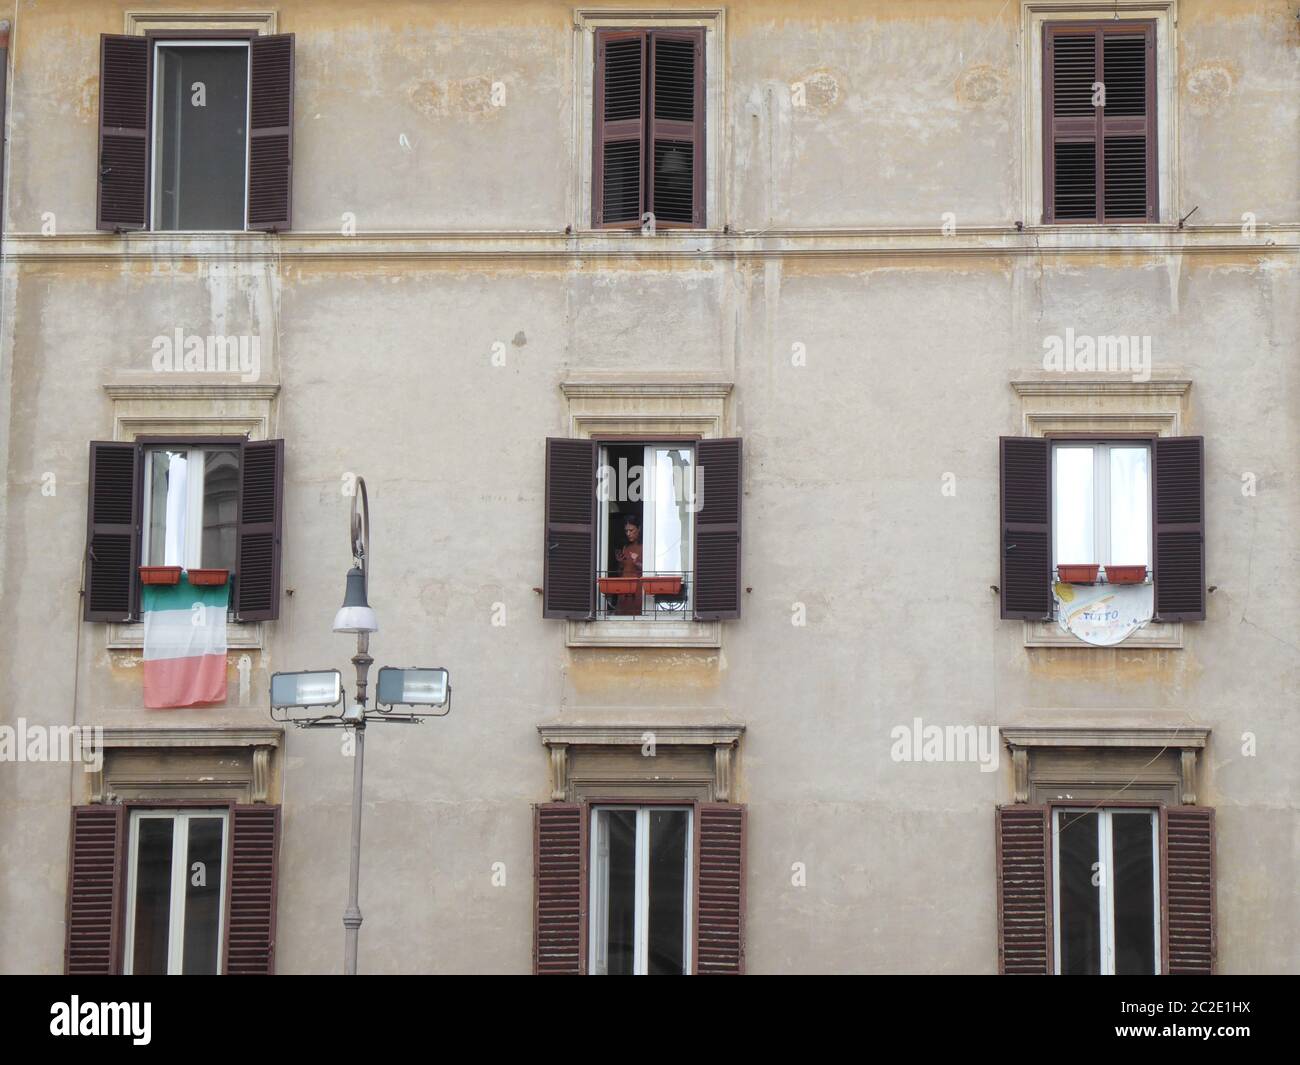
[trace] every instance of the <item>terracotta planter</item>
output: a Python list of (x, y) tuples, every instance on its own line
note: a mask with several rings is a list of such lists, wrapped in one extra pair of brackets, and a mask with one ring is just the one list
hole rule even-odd
[(1097, 580), (1099, 564), (1061, 564), (1057, 566), (1058, 578), (1061, 582), (1080, 584), (1094, 584)]
[(178, 585), (182, 569), (178, 566), (140, 566), (139, 571), (142, 584), (149, 585)]
[(598, 579), (598, 586), (601, 593), (608, 595), (620, 595), (635, 594), (639, 587), (639, 579), (635, 577), (604, 577)]
[(229, 575), (229, 571), (225, 569), (190, 569), (186, 571), (189, 584), (193, 586), (221, 586), (227, 583)]
[(1111, 584), (1139, 584), (1145, 582), (1147, 569), (1145, 565), (1106, 565), (1105, 570), (1105, 580)]
[(663, 576), (659, 577), (646, 577), (641, 579), (642, 590), (647, 594), (656, 595), (676, 596), (681, 594), (683, 580), (682, 576)]

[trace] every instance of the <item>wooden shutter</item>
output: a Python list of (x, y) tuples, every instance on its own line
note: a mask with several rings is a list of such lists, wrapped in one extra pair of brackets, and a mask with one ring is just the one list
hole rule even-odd
[(996, 817), (998, 938), (998, 965), (1000, 974), (1046, 975), (1052, 971), (1052, 919), (1049, 830), (1049, 809), (1045, 806), (1012, 805), (998, 807)]
[(1204, 450), (1202, 437), (1157, 437), (1154, 442), (1154, 557), (1155, 613), (1160, 620), (1204, 620), (1206, 616), (1204, 495)]
[(743, 804), (721, 803), (696, 803), (697, 826), (695, 852), (695, 957), (693, 971), (698, 975), (742, 975), (745, 967), (745, 932), (746, 808)]
[(580, 975), (586, 972), (586, 817), (583, 803), (550, 803), (534, 805), (534, 974)]
[(593, 615), (595, 606), (596, 490), (597, 444), (593, 441), (550, 437), (546, 443), (546, 466), (543, 597), (544, 618), (586, 619)]
[(705, 88), (704, 29), (653, 31), (649, 40), (650, 161), (646, 208), (655, 215), (656, 227), (699, 227), (705, 224), (705, 169), (704, 150)]
[(1164, 972), (1171, 974), (1212, 974), (1216, 963), (1215, 864), (1215, 821), (1213, 808), (1176, 806), (1163, 809), (1162, 826), (1164, 920), (1162, 925), (1165, 957)]
[[(1044, 28), (1044, 222), (1155, 222), (1159, 215), (1156, 152), (1155, 22), (1146, 20), (1046, 24)], [(1105, 106), (1093, 106), (1094, 83), (1105, 87)]]
[(138, 579), (140, 485), (139, 450), (134, 443), (92, 442), (90, 448), (87, 538), (83, 614), (84, 620), (123, 622), (135, 616), (138, 599)]
[(742, 469), (742, 442), (740, 438), (701, 440), (697, 445), (697, 498), (700, 508), (695, 516), (696, 546), (694, 602), (696, 620), (736, 619), (740, 616), (741, 580), (741, 499), (743, 490)]
[(71, 813), (65, 941), (65, 975), (106, 975), (121, 972), (124, 851), (126, 843), (125, 808), (119, 805), (73, 806)]
[(1044, 620), (1051, 616), (1051, 474), (1049, 441), (1039, 438), (1001, 437), (1000, 448), (1001, 570), (1000, 574), (1001, 614), (1002, 619)]
[(594, 80), (593, 147), (593, 226), (638, 227), (645, 202), (645, 97), (648, 33), (642, 30), (597, 30), (596, 35), (596, 64)]
[(269, 975), (274, 973), (280, 805), (243, 804), (232, 806), (230, 814), (229, 876), (227, 880), (225, 928), (222, 973), (229, 975)]
[(148, 180), (148, 129), (150, 46), (147, 37), (103, 34), (100, 38), (100, 106), (97, 187), (97, 229), (115, 231), (147, 228)]
[(253, 230), (278, 231), (290, 229), (291, 219), (292, 165), (294, 98), (294, 34), (257, 36), (250, 41), (250, 106), (247, 205), (248, 229)]
[(240, 621), (273, 620), (279, 617), (283, 493), (283, 439), (244, 443), (241, 458), (235, 598), (235, 612)]

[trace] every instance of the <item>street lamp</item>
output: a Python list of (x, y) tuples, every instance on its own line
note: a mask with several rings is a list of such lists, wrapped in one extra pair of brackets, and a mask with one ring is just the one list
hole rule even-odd
[[(348, 903), (342, 920), (345, 928), (345, 975), (356, 975), (359, 931), (363, 918), (359, 906), (359, 880), (365, 727), (370, 720), (420, 724), (426, 717), (441, 717), (450, 712), (451, 692), (448, 670), (441, 668), (380, 668), (375, 711), (366, 710), (369, 669), (373, 662), (368, 650), (369, 635), (378, 631), (377, 618), (367, 599), (370, 544), (368, 498), (364, 479), (358, 476), (351, 511), (350, 530), (353, 565), (347, 575), (344, 601), (334, 618), (333, 632), (357, 635), (357, 652), (351, 660), (356, 672), (356, 699), (346, 707), (339, 670), (274, 673), (270, 683), (271, 719), (304, 728), (345, 728), (353, 730), (355, 750)], [(410, 708), (402, 713), (393, 713), (394, 706)]]

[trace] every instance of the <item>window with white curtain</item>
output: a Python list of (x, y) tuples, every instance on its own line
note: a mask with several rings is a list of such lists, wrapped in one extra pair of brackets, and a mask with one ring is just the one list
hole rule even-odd
[(1145, 442), (1069, 442), (1058, 442), (1053, 448), (1053, 514), (1054, 564), (1151, 565), (1152, 484), (1151, 479), (1151, 447)]

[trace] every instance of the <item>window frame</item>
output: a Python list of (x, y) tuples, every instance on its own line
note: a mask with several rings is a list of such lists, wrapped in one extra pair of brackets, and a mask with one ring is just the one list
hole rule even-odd
[[(242, 456), (243, 438), (229, 438), (233, 443), (229, 446), (210, 443), (202, 445), (176, 445), (161, 443), (145, 443), (142, 448), (141, 525), (139, 544), (139, 565), (151, 565), (145, 561), (149, 556), (151, 521), (152, 485), (148, 459), (151, 454), (166, 451), (186, 451), (188, 462), (193, 463), (196, 455), (203, 456), (210, 451), (235, 451), (237, 465), (236, 478), (235, 557), (228, 571), (231, 576), (235, 576), (238, 557), (238, 496), (243, 463)], [(187, 477), (187, 509), (185, 553), (186, 561), (181, 564), (183, 569), (216, 567), (206, 566), (202, 554), (204, 488), (206, 484), (206, 476), (195, 478)]]
[(1057, 566), (1063, 561), (1057, 557), (1058, 450), (1062, 447), (1091, 447), (1093, 451), (1093, 549), (1094, 558), (1076, 560), (1083, 563), (1096, 563), (1104, 567), (1111, 564), (1122, 565), (1111, 558), (1114, 532), (1111, 517), (1109, 453), (1112, 447), (1130, 448), (1144, 446), (1147, 453), (1148, 488), (1147, 493), (1147, 520), (1145, 524), (1145, 538), (1147, 575), (1143, 583), (1152, 584), (1154, 577), (1154, 522), (1155, 516), (1154, 479), (1154, 437), (1052, 435), (1048, 437), (1051, 457), (1051, 555), (1053, 579), (1057, 579)]
[(1059, 815), (1065, 813), (1098, 813), (1098, 856), (1105, 872), (1102, 885), (1098, 885), (1101, 975), (1114, 975), (1114, 896), (1112, 815), (1117, 812), (1129, 816), (1145, 813), (1149, 816), (1152, 830), (1152, 857), (1154, 964), (1154, 975), (1163, 975), (1164, 901), (1162, 887), (1164, 874), (1161, 861), (1163, 803), (1141, 802), (1108, 802), (1085, 806), (1074, 801), (1046, 803), (1050, 818), (1051, 871), (1052, 973), (1061, 976), (1061, 955)]

